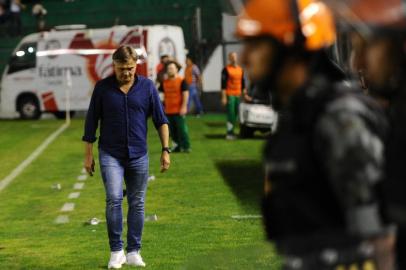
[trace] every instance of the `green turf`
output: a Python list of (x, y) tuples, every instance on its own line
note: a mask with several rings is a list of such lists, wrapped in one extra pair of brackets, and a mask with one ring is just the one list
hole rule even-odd
[(60, 121), (51, 120), (41, 121), (3, 121), (0, 121), (0, 179), (4, 178), (14, 167), (26, 158), (41, 142), (59, 126), (63, 123)]
[[(159, 164), (160, 146), (156, 132), (150, 124), (149, 136), (150, 170), (157, 178), (148, 185), (146, 215), (156, 214), (159, 221), (146, 223), (144, 232), (142, 253), (148, 269), (278, 269), (279, 262), (271, 246), (265, 243), (260, 220), (233, 220), (231, 215), (258, 215), (262, 180), (260, 156), (263, 140), (258, 139), (229, 141), (224, 140), (225, 127), (224, 116), (210, 115), (199, 119), (192, 117), (188, 118), (192, 147), (192, 154), (172, 154), (172, 167), (166, 174), (159, 174)], [(83, 119), (75, 119), (70, 127), (55, 141), (0, 194), (0, 269), (106, 269), (109, 253), (105, 222), (95, 226), (83, 224), (93, 216), (104, 221), (104, 192), (99, 173), (85, 181), (85, 187), (78, 199), (67, 199), (82, 168), (83, 146), (80, 140), (82, 133)], [(0, 179), (5, 176), (38, 146), (44, 138), (63, 123), (52, 119), (33, 122), (13, 121), (0, 121)], [(54, 224), (55, 219), (60, 213), (60, 209), (65, 202), (75, 202), (75, 211), (69, 213), (69, 224)], [(55, 190), (50, 187), (57, 182), (61, 184), (62, 190)], [(122, 269), (132, 269), (127, 266)]]

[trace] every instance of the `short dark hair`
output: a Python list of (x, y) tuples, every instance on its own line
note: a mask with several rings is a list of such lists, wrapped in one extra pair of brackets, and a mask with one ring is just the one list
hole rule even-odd
[(165, 58), (169, 58), (169, 55), (165, 54), (160, 56), (160, 60), (163, 60)]
[(167, 70), (167, 67), (172, 64), (174, 64), (177, 68), (178, 71), (180, 71), (182, 67), (178, 62), (174, 60), (171, 60), (167, 62), (165, 66)]
[(135, 51), (131, 46), (123, 45), (122, 45), (113, 53), (112, 57), (113, 61), (115, 61), (121, 63), (125, 63), (131, 60), (137, 61), (138, 57)]
[(195, 60), (193, 56), (194, 55), (188, 54), (187, 54), (186, 58), (192, 60), (190, 61), (195, 62)]

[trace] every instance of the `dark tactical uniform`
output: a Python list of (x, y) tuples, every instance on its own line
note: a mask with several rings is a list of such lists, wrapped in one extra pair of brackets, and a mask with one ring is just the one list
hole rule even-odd
[(406, 268), (406, 184), (406, 103), (406, 99), (404, 91), (399, 91), (401, 95), (397, 96), (394, 100), (396, 100), (390, 106), (388, 114), (390, 129), (386, 146), (386, 169), (387, 179), (385, 182), (385, 189), (387, 198), (388, 214), (390, 220), (396, 223), (398, 227), (398, 235), (396, 248), (397, 252), (398, 269), (402, 270)]
[[(271, 136), (265, 148), (266, 171), (271, 190), (264, 200), (263, 211), (268, 238), (275, 241), (280, 252), (285, 255), (284, 269), (316, 270), (321, 269), (345, 269), (356, 264), (359, 269), (392, 269), (390, 268), (367, 268), (374, 267), (377, 253), (386, 254), (387, 230), (382, 220), (381, 212), (380, 182), (383, 176), (384, 152), (383, 142), (387, 128), (385, 118), (375, 103), (363, 94), (340, 82), (342, 78), (331, 76), (317, 75), (293, 97), (291, 105), (286, 111), (282, 111), (278, 131)], [(367, 239), (378, 241), (383, 250), (377, 249), (373, 242), (363, 241)], [(389, 262), (377, 262), (381, 265)]]

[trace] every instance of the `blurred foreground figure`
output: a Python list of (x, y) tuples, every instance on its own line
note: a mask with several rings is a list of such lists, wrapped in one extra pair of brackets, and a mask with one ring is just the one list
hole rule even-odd
[(387, 211), (390, 220), (396, 223), (398, 227), (397, 252), (398, 269), (406, 269), (406, 165), (406, 49), (405, 45), (406, 39), (406, 15), (405, 4), (400, 0), (387, 0), (383, 1), (373, 0), (357, 0), (355, 1), (335, 1), (330, 3), (336, 8), (341, 24), (347, 26), (352, 35), (357, 37), (363, 42), (353, 42), (354, 51), (360, 52), (357, 57), (363, 65), (370, 95), (376, 99), (386, 111), (390, 122), (390, 130), (386, 147), (386, 171), (385, 190), (387, 197)]
[(377, 103), (363, 94), (361, 90), (352, 88), (344, 82), (344, 74), (328, 58), (325, 50), (335, 42), (335, 28), (331, 13), (322, 2), (309, 0), (251, 0), (238, 20), (237, 33), (245, 42), (243, 61), (250, 79), (265, 91), (271, 91), (273, 107), (280, 111), (280, 121), (278, 130), (269, 140), (265, 149), (266, 178), (263, 211), (265, 225), (268, 238), (274, 241), (278, 250), (283, 256), (283, 269), (319, 270), (364, 269), (393, 270), (393, 256), (394, 232), (384, 221), (380, 210), (382, 203), (380, 188), (383, 175), (384, 153), (383, 141), (385, 137), (387, 126), (384, 115)]

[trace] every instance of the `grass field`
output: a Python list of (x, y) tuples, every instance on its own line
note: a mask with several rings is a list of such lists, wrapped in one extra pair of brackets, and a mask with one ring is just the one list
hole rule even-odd
[[(278, 269), (279, 261), (270, 245), (265, 243), (260, 219), (235, 220), (232, 215), (258, 215), (262, 181), (262, 173), (260, 157), (263, 139), (224, 141), (224, 116), (209, 115), (199, 119), (188, 117), (193, 152), (189, 154), (172, 154), (172, 167), (166, 174), (158, 173), (160, 148), (156, 131), (151, 127), (149, 132), (150, 174), (155, 175), (157, 180), (149, 182), (145, 215), (157, 214), (159, 220), (147, 222), (144, 230), (142, 254), (148, 269)], [(104, 220), (104, 192), (98, 168), (95, 176), (84, 181), (85, 185), (78, 199), (67, 199), (82, 170), (83, 146), (81, 140), (83, 119), (75, 119), (67, 130), (55, 141), (7, 187), (0, 194), (0, 269), (106, 269), (109, 253), (105, 221), (95, 226), (84, 224), (93, 217)], [(55, 120), (42, 120), (33, 122), (17, 121), (0, 121), (0, 181), (22, 161), (50, 134), (63, 123)], [(61, 215), (60, 208), (67, 202), (75, 203), (75, 210), (67, 213), (70, 223), (55, 225), (56, 216)], [(60, 182), (61, 190), (50, 188)], [(127, 265), (122, 269), (131, 269)]]

